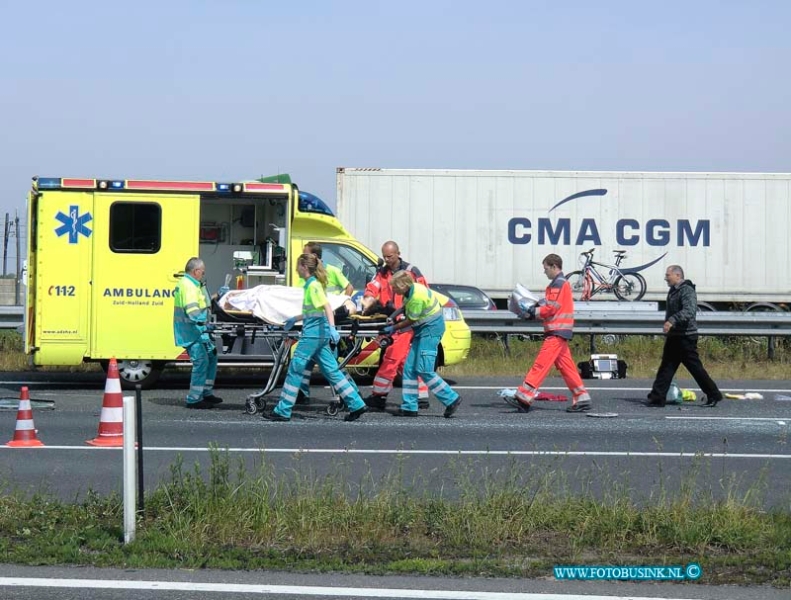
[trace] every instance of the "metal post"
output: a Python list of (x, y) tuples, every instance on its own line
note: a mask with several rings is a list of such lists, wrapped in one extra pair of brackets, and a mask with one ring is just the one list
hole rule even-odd
[(8, 240), (10, 229), (9, 213), (6, 213), (5, 216), (4, 234), (3, 247), (3, 272), (2, 274), (4, 278), (7, 273), (7, 258)]
[(18, 213), (15, 212), (15, 225), (16, 247), (16, 272), (15, 299), (15, 305), (17, 306), (21, 305), (20, 296), (22, 282), (21, 277), (21, 262), (20, 241), (19, 220)]
[(135, 443), (134, 439), (135, 425), (135, 399), (131, 396), (123, 396), (123, 500), (124, 522), (124, 543), (127, 544), (135, 540), (136, 526), (135, 486), (136, 482), (135, 473)]
[(595, 344), (595, 334), (591, 334), (590, 337), (590, 354), (594, 354), (596, 353)]
[(142, 402), (141, 385), (137, 383), (135, 387), (136, 407), (136, 430), (137, 452), (137, 470), (138, 492), (138, 508), (140, 512), (144, 512), (144, 480), (143, 457), (143, 439), (142, 416)]
[(510, 358), (511, 354), (509, 338), (509, 333), (503, 333), (502, 335), (496, 334), (501, 340), (504, 349), (504, 353), (506, 357)]

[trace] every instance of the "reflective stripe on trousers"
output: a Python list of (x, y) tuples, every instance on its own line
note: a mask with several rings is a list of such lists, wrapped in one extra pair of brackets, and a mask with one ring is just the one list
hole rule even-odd
[(187, 403), (196, 403), (202, 400), (204, 397), (212, 395), (216, 376), (217, 366), (217, 353), (209, 351), (203, 342), (199, 341), (186, 348), (192, 362), (192, 368), (189, 392), (187, 396)]
[(454, 402), (460, 396), (435, 371), (438, 345), (445, 330), (445, 324), (443, 319), (436, 319), (416, 329), (409, 352), (404, 365), (402, 399), (401, 409), (411, 411), (418, 411), (418, 375), (423, 379), (431, 392), (446, 406)]
[(318, 364), (321, 372), (344, 402), (350, 412), (362, 408), (364, 404), (356, 388), (339, 368), (337, 361), (329, 345), (329, 324), (325, 316), (308, 318), (304, 324), (302, 334), (292, 357), (279, 401), (273, 412), (290, 419), (292, 409), (297, 397), (304, 373), (309, 362), (314, 361)]
[(548, 374), (553, 365), (558, 369), (568, 388), (572, 392), (575, 402), (581, 400), (591, 400), (579, 374), (570, 352), (568, 341), (557, 336), (547, 336), (543, 343), (533, 365), (526, 375), (524, 381), (519, 387), (516, 394), (517, 398), (528, 403), (532, 402), (538, 389)]
[[(399, 372), (403, 373), (404, 366), (414, 334), (412, 329), (393, 335), (394, 342), (384, 351), (382, 362), (374, 378), (372, 392), (377, 395), (386, 396), (392, 390), (395, 377)], [(418, 383), (418, 394), (421, 399), (428, 398), (428, 387), (420, 377)]]

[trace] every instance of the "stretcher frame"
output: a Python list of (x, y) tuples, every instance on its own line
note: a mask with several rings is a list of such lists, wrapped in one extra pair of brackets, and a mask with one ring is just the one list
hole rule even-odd
[[(253, 317), (252, 313), (220, 309), (217, 314), (221, 312), (235, 320), (227, 321), (215, 321), (213, 335), (218, 336), (248, 337), (253, 340), (263, 341), (272, 354), (272, 366), (263, 387), (258, 391), (247, 396), (245, 403), (245, 412), (252, 415), (267, 409), (267, 396), (275, 389), (284, 369), (290, 360), (291, 348), (300, 339), (301, 327), (286, 332), (281, 326), (269, 324), (259, 319)], [(360, 354), (366, 341), (389, 338), (380, 331), (388, 323), (386, 315), (377, 314), (369, 316), (352, 315), (335, 325), (342, 339), (352, 340), (352, 346), (338, 364), (340, 369), (344, 369), (346, 365)], [(339, 398), (335, 398), (327, 407), (326, 412), (331, 416), (337, 415), (345, 405)]]

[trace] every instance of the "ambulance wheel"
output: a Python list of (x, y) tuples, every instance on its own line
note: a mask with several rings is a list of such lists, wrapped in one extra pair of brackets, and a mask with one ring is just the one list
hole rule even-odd
[[(163, 369), (163, 365), (160, 361), (125, 359), (117, 360), (120, 381), (122, 389), (130, 390), (135, 389), (135, 386), (139, 384), (142, 389), (150, 389), (159, 379)], [(101, 364), (106, 373), (109, 366), (109, 361), (102, 361)]]

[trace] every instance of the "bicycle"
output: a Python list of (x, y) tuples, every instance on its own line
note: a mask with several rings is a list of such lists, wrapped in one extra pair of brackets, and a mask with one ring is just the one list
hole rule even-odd
[[(565, 276), (571, 287), (574, 298), (583, 301), (588, 301), (594, 296), (601, 293), (614, 293), (619, 300), (630, 301), (638, 301), (643, 298), (647, 290), (646, 280), (638, 272), (628, 269), (623, 269), (619, 267), (627, 252), (623, 250), (616, 250), (612, 252), (616, 255), (614, 266), (594, 261), (593, 256), (595, 248), (590, 250), (581, 253), (579, 257), (584, 257), (584, 262), (582, 270), (572, 272)], [(609, 269), (609, 273), (605, 275), (597, 267), (604, 269)]]

